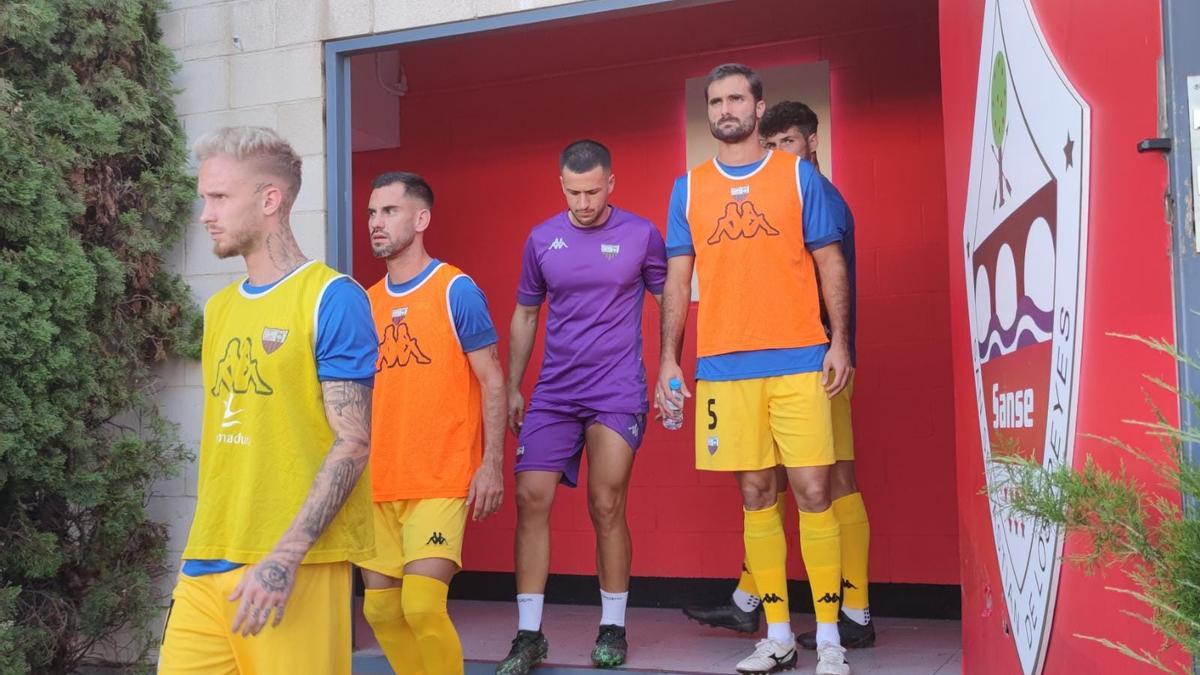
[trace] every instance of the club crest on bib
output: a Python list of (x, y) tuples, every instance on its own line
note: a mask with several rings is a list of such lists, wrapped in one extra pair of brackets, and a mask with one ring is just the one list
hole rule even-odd
[[(1016, 452), (1049, 468), (1071, 464), (1075, 432), (1087, 230), (1089, 109), (1059, 67), (1027, 2), (1020, 0), (989, 0), (985, 9), (963, 241), (971, 347), (979, 427), (987, 481), (993, 486), (1002, 475), (991, 459)], [(1041, 672), (1050, 633), (1062, 553), (1062, 533), (1056, 528), (1008, 515), (1004, 494), (990, 494), (994, 542), (1011, 630), (1024, 674)]]
[(282, 346), (288, 335), (289, 331), (284, 329), (265, 327), (262, 332), (261, 341), (264, 351), (268, 354), (272, 353)]

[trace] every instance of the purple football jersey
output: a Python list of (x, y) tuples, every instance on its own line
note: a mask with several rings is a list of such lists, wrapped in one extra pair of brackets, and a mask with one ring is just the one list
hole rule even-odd
[(615, 207), (601, 227), (577, 228), (564, 211), (535, 227), (526, 242), (517, 302), (534, 307), (548, 297), (545, 351), (539, 378), (530, 402), (531, 406), (570, 403), (603, 412), (642, 413), (648, 410), (646, 378), (642, 357), (642, 311), (645, 292), (661, 294), (666, 278), (665, 244), (659, 231), (650, 221)]

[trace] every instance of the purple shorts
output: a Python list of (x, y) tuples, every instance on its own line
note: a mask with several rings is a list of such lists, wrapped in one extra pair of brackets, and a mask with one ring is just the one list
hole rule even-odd
[(514, 472), (533, 471), (562, 472), (561, 482), (573, 488), (577, 484), (586, 428), (598, 423), (617, 432), (635, 453), (640, 445), (644, 434), (646, 415), (642, 413), (622, 413), (600, 412), (576, 406), (565, 405), (552, 407), (542, 404), (532, 404), (525, 416), (518, 443)]

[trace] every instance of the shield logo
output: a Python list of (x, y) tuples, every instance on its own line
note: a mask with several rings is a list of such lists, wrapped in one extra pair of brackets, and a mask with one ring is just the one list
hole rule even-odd
[(600, 247), (601, 253), (609, 260), (613, 260), (618, 255), (620, 247), (619, 244), (601, 244)]
[(261, 340), (262, 345), (266, 354), (271, 354), (282, 346), (288, 335), (289, 330), (283, 329), (267, 327), (263, 329)]
[(408, 306), (395, 308), (391, 311), (391, 318), (393, 326), (397, 326), (405, 320), (408, 310)]
[[(964, 223), (964, 256), (978, 418), (988, 483), (993, 486), (1001, 475), (990, 459), (1005, 453), (1021, 453), (1049, 468), (1071, 464), (1075, 432), (1086, 255), (1090, 112), (1059, 66), (1044, 37), (1028, 0), (987, 0), (982, 38), (969, 180)], [(1050, 633), (1061, 562), (1062, 538), (1060, 530), (1008, 515), (1003, 494), (990, 493), (993, 533), (1011, 631), (1025, 675), (1041, 672)]]

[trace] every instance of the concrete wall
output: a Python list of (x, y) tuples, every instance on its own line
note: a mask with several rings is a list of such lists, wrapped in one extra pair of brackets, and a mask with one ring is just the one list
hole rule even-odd
[[(244, 0), (238, 1), (174, 0), (160, 18), (164, 42), (175, 51), (181, 66), (176, 78), (176, 107), (190, 143), (207, 131), (226, 125), (261, 125), (275, 128), (290, 141), (303, 158), (303, 186), (293, 211), (293, 228), (301, 248), (309, 257), (324, 258), (326, 236), (324, 91), (322, 44), (326, 40), (399, 30), (562, 4), (571, 0)], [(194, 223), (181, 245), (170, 254), (171, 262), (190, 284), (195, 300), (202, 305), (214, 292), (238, 278), (243, 270), (241, 259), (217, 260), (204, 230)], [(182, 441), (197, 449), (200, 437), (200, 410), (203, 404), (199, 363), (173, 362), (161, 369), (160, 404), (165, 415), (178, 423)], [(173, 567), (181, 554), (194, 510), (197, 472), (193, 463), (179, 477), (157, 483), (150, 499), (150, 517), (170, 525)], [(173, 586), (173, 575), (163, 582)]]

